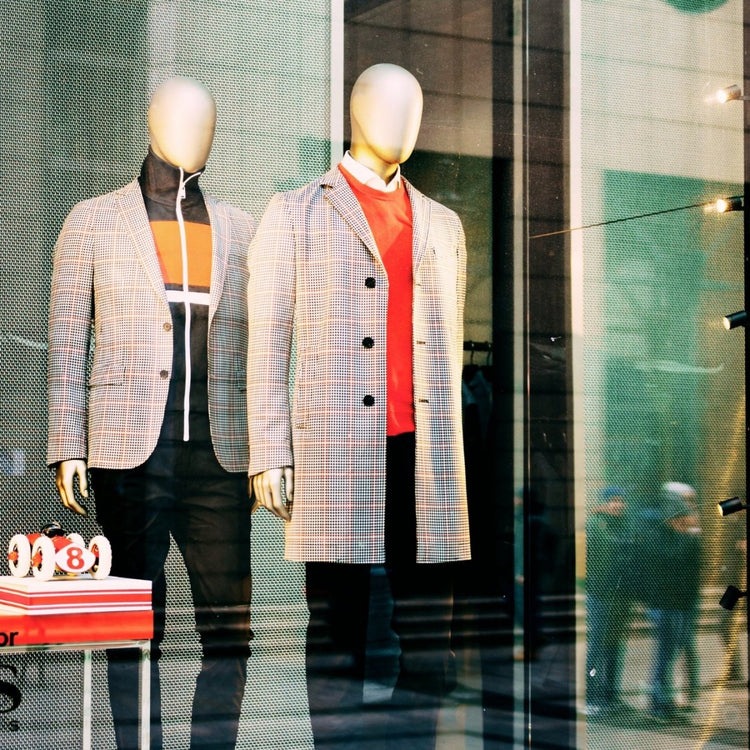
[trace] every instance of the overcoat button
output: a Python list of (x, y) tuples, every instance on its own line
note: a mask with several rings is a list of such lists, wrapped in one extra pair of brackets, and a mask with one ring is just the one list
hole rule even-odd
[(169, 375), (169, 372), (166, 370), (162, 370), (160, 373), (160, 374), (161, 379), (168, 379)]
[(168, 332), (171, 331), (172, 327), (172, 324), (169, 322), (165, 322), (163, 325), (163, 329)]
[(363, 398), (362, 402), (364, 406), (369, 407), (373, 406), (375, 402), (375, 398), (371, 395), (367, 395)]
[(370, 337), (365, 337), (362, 341), (362, 346), (367, 349), (371, 349), (374, 345), (374, 340)]
[(375, 278), (371, 277), (367, 277), (365, 280), (365, 284), (366, 288), (370, 289), (375, 288), (376, 284), (376, 282)]

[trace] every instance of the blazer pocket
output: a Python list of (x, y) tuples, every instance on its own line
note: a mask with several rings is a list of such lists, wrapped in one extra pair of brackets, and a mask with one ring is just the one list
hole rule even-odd
[(89, 387), (93, 388), (101, 386), (122, 385), (125, 381), (125, 367), (120, 363), (115, 365), (111, 365), (93, 368), (89, 381)]
[(440, 242), (434, 242), (431, 246), (431, 250), (432, 254), (435, 258), (437, 263), (442, 266), (446, 266), (452, 269), (456, 268), (458, 260), (458, 249), (455, 244), (444, 243)]
[(458, 252), (456, 246), (437, 243), (432, 245), (429, 253), (430, 259), (426, 265), (428, 269), (435, 290), (442, 298), (444, 295), (446, 299), (455, 299), (457, 286), (458, 272)]
[(244, 392), (247, 390), (247, 381), (246, 370), (238, 368), (234, 375), (219, 374), (209, 374), (209, 382), (213, 384), (217, 387), (236, 390)]
[(293, 360), (290, 370), (290, 394), (292, 413), (292, 421), (294, 429), (305, 429), (308, 411), (309, 393), (311, 386), (308, 375), (311, 370), (307, 357), (301, 357), (297, 356)]
[(247, 376), (245, 371), (241, 371), (243, 372), (237, 374), (236, 379), (236, 387), (238, 391), (247, 392)]

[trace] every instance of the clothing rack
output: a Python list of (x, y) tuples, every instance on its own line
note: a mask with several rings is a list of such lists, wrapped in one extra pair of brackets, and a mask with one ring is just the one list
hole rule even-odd
[(465, 367), (477, 366), (474, 359), (474, 355), (478, 352), (486, 354), (484, 365), (486, 367), (490, 366), (492, 359), (492, 355), (493, 347), (492, 342), (486, 341), (482, 342), (469, 340), (463, 342), (463, 348), (465, 352), (470, 352), (469, 364)]
[(463, 346), (464, 351), (477, 352), (492, 352), (493, 347), (491, 342), (486, 341), (480, 342), (470, 340), (464, 341)]

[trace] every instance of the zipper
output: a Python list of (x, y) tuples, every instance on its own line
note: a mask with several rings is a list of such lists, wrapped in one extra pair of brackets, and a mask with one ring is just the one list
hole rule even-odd
[(181, 204), (186, 196), (186, 185), (189, 180), (199, 176), (202, 172), (196, 172), (185, 180), (184, 171), (180, 166), (180, 181), (177, 193), (175, 209), (180, 238), (182, 265), (182, 282), (185, 312), (184, 342), (185, 375), (183, 413), (183, 442), (189, 441), (190, 435), (189, 425), (190, 409), (191, 374), (191, 305), (189, 295), (189, 282), (188, 259), (186, 233)]

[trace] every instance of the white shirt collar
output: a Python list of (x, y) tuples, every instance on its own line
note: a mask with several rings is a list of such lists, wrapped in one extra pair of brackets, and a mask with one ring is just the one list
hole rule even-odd
[(373, 171), (354, 159), (347, 150), (342, 160), (341, 164), (347, 172), (359, 182), (369, 187), (382, 192), (392, 192), (398, 189), (401, 183), (400, 165), (397, 169), (391, 180), (387, 183)]

